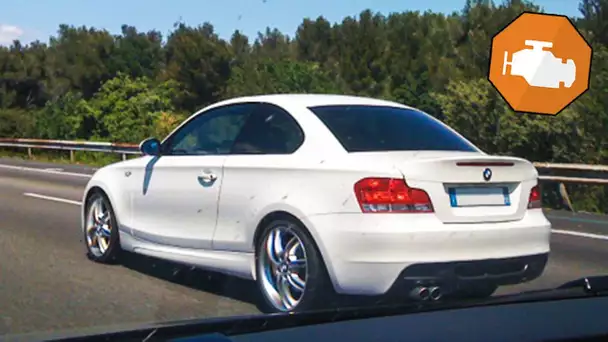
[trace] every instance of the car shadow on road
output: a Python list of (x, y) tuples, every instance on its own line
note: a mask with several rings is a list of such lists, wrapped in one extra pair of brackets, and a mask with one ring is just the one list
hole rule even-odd
[[(215, 272), (194, 268), (165, 260), (123, 251), (120, 260), (120, 265), (133, 271), (197, 290), (254, 305), (260, 309), (259, 304), (262, 299), (255, 282)], [(339, 308), (365, 306), (388, 305), (392, 303), (390, 298), (349, 295), (351, 296), (335, 295), (327, 305)]]
[(198, 269), (164, 260), (137, 254), (127, 252), (123, 252), (120, 264), (128, 269), (176, 284), (189, 287), (193, 289), (256, 305), (259, 300), (257, 289), (255, 282), (214, 272)]
[[(259, 303), (262, 299), (255, 282), (215, 272), (194, 268), (165, 260), (123, 251), (120, 260), (120, 265), (133, 271), (197, 290), (254, 305), (260, 309)], [(367, 306), (390, 305), (395, 298), (372, 297), (351, 295), (350, 296), (336, 295), (326, 305), (338, 308)]]

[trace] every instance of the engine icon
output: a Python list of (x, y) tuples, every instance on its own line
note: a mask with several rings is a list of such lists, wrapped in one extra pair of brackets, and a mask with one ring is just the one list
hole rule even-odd
[[(591, 71), (592, 48), (568, 16), (544, 13), (524, 12), (492, 37), (488, 74), (488, 80), (514, 112), (532, 114), (557, 115), (588, 90)], [(534, 28), (533, 34), (530, 28)]]
[(525, 45), (533, 47), (530, 49), (523, 49), (512, 54), (512, 61), (508, 63), (508, 51), (504, 51), (504, 61), (502, 71), (502, 75), (507, 75), (507, 66), (511, 66), (510, 71), (510, 75), (523, 77), (530, 86), (545, 88), (559, 88), (562, 82), (566, 88), (570, 88), (576, 79), (576, 66), (572, 58), (563, 63), (561, 58), (555, 57), (551, 51), (543, 50), (543, 48), (553, 48), (553, 42), (533, 40), (525, 40)]

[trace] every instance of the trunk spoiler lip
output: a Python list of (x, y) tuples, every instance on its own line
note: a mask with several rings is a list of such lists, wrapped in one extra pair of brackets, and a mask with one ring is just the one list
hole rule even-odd
[[(452, 163), (456, 167), (519, 167), (523, 167), (528, 166), (534, 174), (522, 177), (518, 182), (526, 182), (532, 180), (540, 181), (538, 171), (532, 162), (520, 157), (504, 156), (494, 156), (485, 154), (487, 155), (467, 156), (449, 156), (424, 158), (418, 159), (414, 158), (400, 163), (399, 162), (393, 163), (393, 167), (406, 179), (415, 180), (421, 180), (414, 176), (407, 177), (403, 170), (403, 166), (407, 167), (408, 164), (412, 165), (419, 164), (434, 163), (438, 162), (443, 163)], [(430, 181), (433, 182), (438, 182), (445, 183), (445, 181)]]
[(527, 164), (532, 167), (534, 167), (533, 163), (523, 158), (507, 156), (478, 155), (474, 156), (440, 156), (434, 157), (432, 156), (420, 158), (414, 158), (399, 162), (412, 163), (421, 163), (444, 162), (453, 162), (458, 166), (515, 166), (515, 164)]
[(474, 162), (471, 161), (467, 162), (456, 162), (456, 165), (465, 167), (469, 166), (476, 167), (510, 167), (515, 165), (515, 163), (506, 161), (502, 162), (497, 161), (495, 162)]

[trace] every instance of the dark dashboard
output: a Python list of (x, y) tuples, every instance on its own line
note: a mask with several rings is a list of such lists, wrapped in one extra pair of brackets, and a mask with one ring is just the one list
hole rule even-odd
[[(594, 337), (608, 342), (608, 297), (591, 297), (589, 298), (560, 300), (548, 302), (536, 302), (498, 305), (412, 314), (340, 322), (226, 337), (223, 341), (246, 342), (264, 342), (345, 341), (354, 342), (387, 341), (481, 341), (485, 342), (514, 341), (543, 341), (579, 339), (585, 337)], [(206, 341), (206, 338), (195, 338), (188, 341)]]
[[(456, 303), (439, 303), (435, 305), (419, 305), (383, 307), (375, 307), (364, 309), (343, 309), (331, 311), (262, 316), (236, 317), (186, 321), (140, 326), (111, 331), (98, 327), (92, 330), (69, 334), (25, 335), (4, 338), (11, 341), (38, 341), (42, 340), (67, 341), (147, 341), (255, 342), (346, 341), (352, 342), (401, 341), (571, 341), (608, 341), (608, 296), (599, 296), (599, 292), (594, 292), (593, 282), (585, 279), (582, 287), (579, 282), (561, 289), (523, 295), (504, 296), (478, 302)], [(603, 278), (602, 291), (606, 288), (607, 278)]]

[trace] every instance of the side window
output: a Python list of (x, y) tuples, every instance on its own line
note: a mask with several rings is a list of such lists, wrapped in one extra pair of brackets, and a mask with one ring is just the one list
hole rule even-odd
[(255, 107), (255, 104), (236, 104), (212, 109), (206, 112), (201, 113), (169, 137), (162, 147), (164, 155), (214, 155), (229, 154), (232, 146), (236, 138)]
[(284, 110), (277, 106), (269, 104), (259, 104), (243, 128), (236, 141), (232, 150), (231, 154), (290, 154), (296, 151), (302, 144), (304, 140), (304, 134), (301, 128), (292, 116)]

